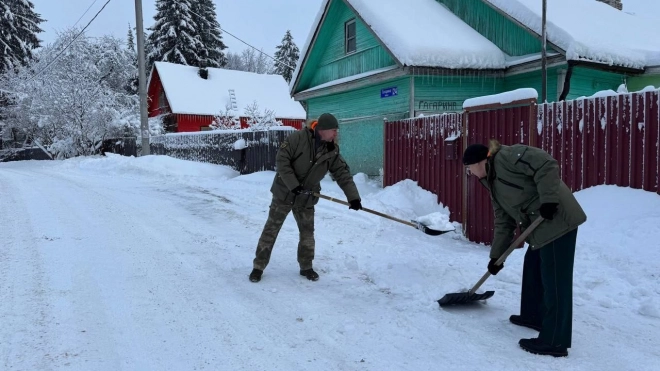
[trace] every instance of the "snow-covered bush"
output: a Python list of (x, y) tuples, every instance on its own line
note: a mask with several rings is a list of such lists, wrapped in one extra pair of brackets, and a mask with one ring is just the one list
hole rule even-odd
[(269, 109), (265, 108), (263, 112), (260, 109), (258, 104), (255, 100), (253, 103), (245, 107), (245, 111), (244, 113), (247, 118), (247, 123), (250, 129), (255, 130), (266, 130), (271, 127), (276, 126), (283, 126), (282, 122), (276, 120), (275, 117), (274, 111)]
[[(11, 87), (12, 103), (1, 112), (5, 125), (39, 141), (54, 154), (61, 158), (98, 153), (100, 142), (107, 138), (131, 136), (140, 137), (139, 98), (127, 92), (126, 85), (135, 74), (132, 54), (121, 39), (107, 36), (96, 39), (88, 38), (84, 34), (74, 41), (75, 36), (81, 31), (73, 29), (62, 32), (54, 44), (45, 47), (37, 53), (36, 62), (4, 77), (4, 81), (0, 81), (0, 89)], [(162, 126), (153, 125), (151, 135), (162, 134)], [(59, 58), (54, 59), (63, 51)]]

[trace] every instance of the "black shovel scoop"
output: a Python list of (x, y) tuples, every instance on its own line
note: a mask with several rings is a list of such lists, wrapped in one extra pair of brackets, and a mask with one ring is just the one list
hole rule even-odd
[[(438, 300), (439, 305), (442, 307), (446, 306), (467, 304), (482, 300), (486, 300), (494, 295), (494, 291), (487, 291), (481, 294), (476, 294), (476, 290), (488, 279), (491, 274), (487, 271), (472, 289), (467, 292), (459, 293), (450, 293)], [(516, 247), (520, 245), (529, 234), (544, 220), (542, 217), (538, 217), (510, 246), (500, 258), (496, 261), (495, 265), (501, 265)]]

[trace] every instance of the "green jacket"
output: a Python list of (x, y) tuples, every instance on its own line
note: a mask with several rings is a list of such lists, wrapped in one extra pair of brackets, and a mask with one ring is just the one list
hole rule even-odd
[(538, 217), (541, 203), (558, 203), (558, 210), (552, 220), (545, 220), (527, 237), (526, 241), (532, 249), (538, 249), (576, 228), (586, 221), (586, 215), (571, 191), (561, 179), (557, 161), (546, 152), (538, 148), (524, 145), (503, 146), (496, 143), (491, 149), (487, 164), (487, 177), (480, 179), (481, 183), (489, 189), (495, 216), (494, 237), (490, 254), (490, 258), (499, 258), (506, 250), (512, 242), (516, 227), (523, 231)]
[(301, 130), (293, 133), (281, 144), (276, 157), (276, 174), (271, 189), (274, 198), (297, 207), (311, 207), (317, 204), (318, 198), (311, 195), (295, 195), (290, 191), (300, 185), (306, 190), (317, 192), (321, 191), (320, 183), (329, 170), (349, 201), (361, 199), (350, 172), (350, 168), (340, 154), (338, 144), (332, 151), (328, 151), (327, 144), (323, 144), (316, 149), (314, 133), (311, 129), (305, 128)]

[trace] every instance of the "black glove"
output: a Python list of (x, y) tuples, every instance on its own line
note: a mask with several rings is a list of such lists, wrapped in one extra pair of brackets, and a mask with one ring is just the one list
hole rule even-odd
[(503, 268), (504, 264), (503, 262), (501, 265), (495, 265), (495, 264), (498, 259), (492, 258), (491, 259), (488, 264), (488, 271), (493, 275), (497, 275), (498, 272)]
[(540, 209), (540, 213), (543, 218), (548, 220), (552, 220), (554, 215), (557, 211), (558, 205), (558, 203), (545, 203), (541, 205)]
[(292, 190), (290, 191), (296, 195), (300, 195), (304, 190), (303, 187), (299, 185)]
[(357, 210), (361, 210), (362, 208), (361, 201), (358, 199), (348, 202), (350, 203), (349, 209)]

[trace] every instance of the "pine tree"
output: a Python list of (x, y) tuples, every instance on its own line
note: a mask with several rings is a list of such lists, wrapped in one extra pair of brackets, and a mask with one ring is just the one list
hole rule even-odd
[(135, 38), (133, 34), (133, 28), (129, 25), (127, 36), (127, 48), (126, 52), (131, 62), (131, 66), (127, 67), (132, 71), (130, 75), (131, 75), (125, 87), (126, 92), (131, 95), (137, 95), (139, 92), (139, 81), (138, 64), (137, 51), (135, 43)]
[(223, 50), (227, 48), (222, 39), (221, 27), (217, 20), (216, 7), (212, 0), (196, 0), (193, 4), (193, 16), (198, 27), (198, 33), (203, 46), (200, 55), (203, 64), (199, 67), (224, 67), (227, 63), (227, 58)]
[(40, 15), (34, 12), (34, 6), (30, 0), (2, 0), (0, 3), (0, 74), (27, 64), (33, 58), (32, 50), (40, 47), (41, 41), (37, 38), (37, 34), (43, 31), (38, 25), (44, 21)]
[(293, 73), (299, 58), (299, 49), (293, 41), (293, 37), (288, 29), (280, 45), (276, 47), (277, 50), (273, 57), (276, 59), (274, 73), (282, 75), (288, 83), (291, 81)]
[(135, 50), (136, 46), (135, 43), (135, 39), (133, 33), (133, 27), (132, 29), (129, 22), (128, 28), (127, 39), (127, 48), (130, 50)]
[(185, 65), (199, 66), (203, 56), (199, 54), (203, 47), (199, 33), (199, 27), (195, 20), (191, 11), (193, 9), (192, 4), (197, 0), (157, 0), (156, 7), (155, 24), (149, 30), (153, 31), (148, 37), (148, 65), (152, 66), (156, 61), (163, 61)]

